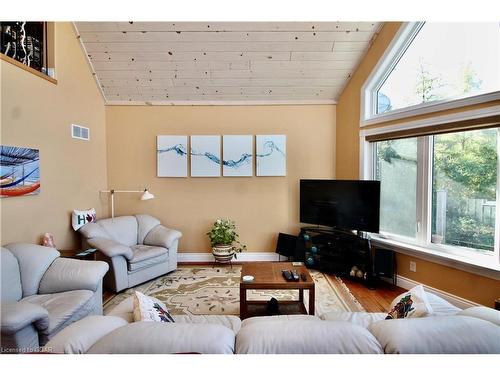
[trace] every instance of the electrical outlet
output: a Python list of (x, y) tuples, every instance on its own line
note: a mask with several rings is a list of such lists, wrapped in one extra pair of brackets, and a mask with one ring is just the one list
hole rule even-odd
[(410, 261), (410, 263), (409, 268), (411, 272), (416, 272), (416, 262), (412, 261)]

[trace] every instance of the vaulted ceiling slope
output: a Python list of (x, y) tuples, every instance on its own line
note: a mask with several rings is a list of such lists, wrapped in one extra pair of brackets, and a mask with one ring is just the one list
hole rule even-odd
[(76, 22), (75, 26), (108, 105), (119, 104), (234, 104), (279, 103), (334, 103), (369, 46), (375, 34), (380, 28), (380, 23), (362, 22), (226, 22), (214, 23), (192, 22)]

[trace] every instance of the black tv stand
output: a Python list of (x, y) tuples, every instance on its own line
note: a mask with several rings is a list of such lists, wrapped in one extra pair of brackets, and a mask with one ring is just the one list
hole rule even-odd
[(303, 261), (307, 267), (313, 268), (324, 272), (333, 273), (338, 276), (362, 282), (370, 289), (374, 289), (376, 282), (376, 276), (374, 268), (374, 256), (368, 236), (364, 235), (364, 232), (354, 232), (327, 227), (302, 227), (299, 236), (299, 241), (300, 245), (298, 248), (303, 250), (296, 253), (295, 259)]

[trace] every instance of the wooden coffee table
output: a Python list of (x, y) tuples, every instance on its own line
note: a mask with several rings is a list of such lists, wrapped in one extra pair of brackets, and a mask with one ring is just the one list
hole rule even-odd
[[(252, 316), (267, 315), (266, 307), (268, 301), (252, 301), (247, 300), (247, 290), (299, 290), (299, 299), (295, 301), (279, 301), (280, 314), (305, 314), (314, 315), (315, 287), (314, 282), (305, 266), (293, 266), (291, 262), (249, 262), (242, 265), (240, 284), (240, 318), (244, 319)], [(284, 270), (296, 270), (298, 274), (304, 273), (306, 276), (306, 280), (292, 281), (286, 281), (281, 271)], [(309, 310), (307, 311), (304, 304), (304, 290), (308, 290), (309, 294)], [(254, 281), (250, 282), (243, 282), (241, 278), (245, 275), (250, 275), (254, 276)]]

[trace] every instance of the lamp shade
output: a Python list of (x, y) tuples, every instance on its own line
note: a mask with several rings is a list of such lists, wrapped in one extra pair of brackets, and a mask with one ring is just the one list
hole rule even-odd
[(155, 196), (146, 189), (145, 188), (143, 195), (142, 194), (141, 199), (142, 201), (147, 200), (153, 199)]

